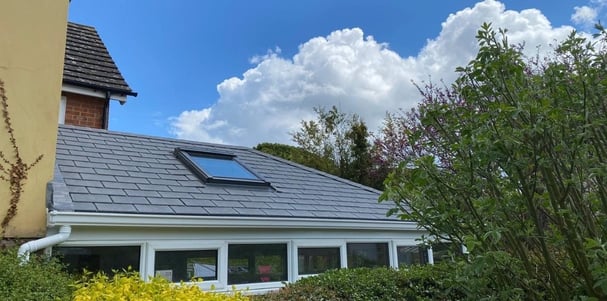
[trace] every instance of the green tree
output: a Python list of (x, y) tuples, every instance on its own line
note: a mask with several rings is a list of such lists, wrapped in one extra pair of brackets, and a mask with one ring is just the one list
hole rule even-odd
[(429, 84), (420, 88), (423, 101), (408, 117), (413, 119), (406, 128), (409, 155), (389, 177), (382, 200), (394, 201), (395, 207), (393, 211), (405, 219), (414, 220), (435, 237), (466, 246), (470, 254), (458, 274), (466, 282), (470, 299), (486, 299), (570, 300), (578, 298), (593, 300), (607, 300), (607, 35), (602, 28), (593, 42), (574, 33), (556, 47), (550, 56), (527, 58), (522, 54), (522, 47), (509, 45), (505, 30), (497, 33), (484, 23), (477, 36), (480, 48), (476, 57), (467, 66), (456, 70), (461, 73), (452, 87), (439, 87)]
[(365, 123), (358, 115), (354, 114), (349, 115), (339, 111), (334, 105), (330, 110), (320, 107), (313, 108), (317, 115), (317, 120), (301, 121), (301, 128), (296, 132), (292, 134), (293, 141), (302, 149), (334, 163), (337, 169), (333, 174), (366, 185), (372, 185), (377, 182), (370, 178), (371, 163), (370, 156), (370, 134)]
[(310, 152), (296, 146), (276, 143), (259, 143), (254, 149), (297, 163), (332, 174), (337, 173), (337, 167), (333, 161)]

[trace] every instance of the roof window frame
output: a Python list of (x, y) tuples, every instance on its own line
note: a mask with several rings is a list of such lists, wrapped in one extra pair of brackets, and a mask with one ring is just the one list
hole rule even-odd
[[(256, 173), (248, 167), (242, 161), (238, 160), (237, 154), (213, 150), (188, 148), (183, 148), (177, 147), (174, 151), (175, 156), (189, 169), (206, 183), (208, 183), (254, 186), (261, 187), (271, 187), (271, 183), (263, 179), (260, 175)], [(258, 179), (251, 179), (235, 177), (226, 177), (214, 176), (209, 172), (204, 170), (204, 168), (195, 162), (196, 161), (192, 158), (197, 156), (225, 160), (229, 160), (235, 162), (246, 171)]]

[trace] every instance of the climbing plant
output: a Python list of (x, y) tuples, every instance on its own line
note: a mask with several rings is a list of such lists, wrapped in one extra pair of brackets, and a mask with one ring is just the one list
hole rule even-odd
[(30, 164), (25, 163), (22, 157), (15, 137), (14, 130), (8, 109), (8, 98), (4, 86), (4, 82), (0, 79), (0, 104), (2, 113), (2, 117), (8, 136), (9, 144), (12, 151), (12, 156), (0, 150), (0, 180), (4, 181), (9, 183), (9, 193), (10, 191), (9, 205), (0, 224), (2, 228), (1, 236), (4, 237), (8, 226), (12, 219), (16, 216), (19, 202), (24, 191), (24, 186), (28, 176), (28, 172), (37, 164), (41, 161), (44, 155), (40, 155)]

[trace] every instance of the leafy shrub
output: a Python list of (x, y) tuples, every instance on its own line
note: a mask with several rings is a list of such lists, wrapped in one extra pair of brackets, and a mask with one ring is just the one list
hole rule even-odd
[(156, 301), (178, 300), (201, 301), (246, 301), (251, 299), (239, 292), (235, 291), (229, 294), (202, 291), (196, 284), (190, 285), (184, 284), (176, 285), (161, 277), (156, 277), (152, 278), (147, 282), (143, 281), (137, 272), (126, 271), (126, 272), (117, 273), (111, 277), (99, 272), (91, 278), (77, 283), (73, 297), (73, 301), (112, 301), (117, 300)]
[(64, 270), (62, 265), (55, 260), (31, 254), (29, 262), (21, 265), (15, 248), (0, 250), (0, 300), (22, 301), (29, 300), (43, 301), (70, 300), (72, 289), (73, 280)]
[(397, 270), (385, 268), (367, 268), (345, 269), (328, 271), (317, 276), (305, 278), (287, 286), (279, 291), (261, 296), (256, 296), (254, 300), (263, 301), (291, 300), (296, 301), (319, 300), (355, 301), (390, 300), (463, 300), (463, 295), (458, 286), (453, 279), (451, 268), (448, 264), (439, 264), (441, 265), (414, 266), (407, 269)]

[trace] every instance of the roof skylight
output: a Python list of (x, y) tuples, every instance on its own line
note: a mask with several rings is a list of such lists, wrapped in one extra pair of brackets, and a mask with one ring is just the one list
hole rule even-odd
[(209, 151), (193, 150), (186, 150), (177, 148), (175, 151), (176, 156), (184, 162), (190, 169), (203, 178), (206, 182), (239, 184), (265, 186), (269, 186), (269, 183), (263, 180), (252, 171), (245, 167), (242, 163), (238, 161), (235, 155), (231, 154), (221, 153)]

